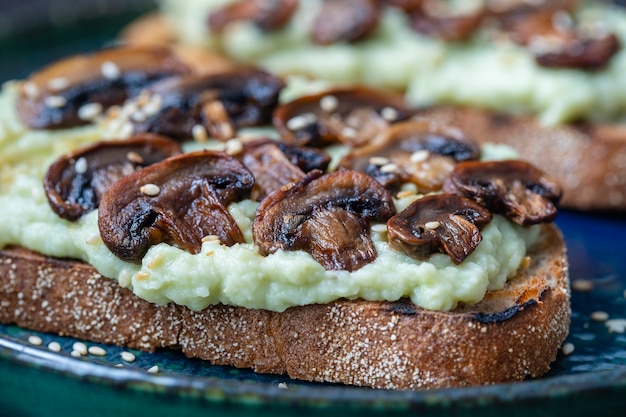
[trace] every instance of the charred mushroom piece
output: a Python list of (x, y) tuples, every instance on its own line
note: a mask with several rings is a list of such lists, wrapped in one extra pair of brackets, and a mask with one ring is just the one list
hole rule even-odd
[(151, 83), (171, 76), (189, 73), (188, 68), (168, 49), (160, 47), (120, 47), (100, 51), (93, 54), (73, 56), (57, 62), (31, 75), (21, 86), (17, 103), (18, 112), (22, 121), (32, 129), (49, 129), (69, 127), (87, 124), (111, 106), (120, 104)]
[(355, 42), (369, 35), (377, 26), (380, 16), (379, 4), (377, 0), (323, 0), (322, 7), (319, 13), (314, 19), (312, 31), (311, 35), (313, 42), (322, 45), (329, 45), (338, 42)]
[(175, 245), (191, 253), (199, 253), (203, 238), (216, 235), (221, 244), (229, 246), (244, 242), (242, 232), (227, 209), (228, 204), (248, 197), (254, 183), (253, 175), (238, 161), (225, 153), (212, 151), (200, 151), (173, 157), (135, 172), (115, 183), (102, 198), (99, 212), (98, 223), (102, 239), (111, 252), (122, 260), (138, 263), (151, 246), (163, 242)]
[(248, 21), (253, 23), (262, 30), (269, 31), (283, 27), (291, 19), (297, 8), (299, 0), (240, 0), (225, 6), (211, 13), (208, 18), (207, 22), (210, 29), (215, 32), (222, 32), (229, 24), (240, 21)]
[(422, 198), (415, 201), (405, 209), (390, 219), (387, 224), (389, 246), (394, 249), (405, 253), (409, 256), (421, 260), (425, 260), (432, 254), (440, 252), (447, 253), (455, 264), (459, 264), (474, 251), (483, 238), (479, 230), (492, 220), (492, 215), (488, 210), (470, 199), (456, 195), (446, 194), (434, 194)]
[(343, 143), (352, 146), (359, 146), (367, 143), (391, 124), (405, 119), (408, 115), (407, 107), (402, 97), (397, 94), (380, 92), (376, 90), (365, 88), (347, 88), (331, 90), (317, 94), (301, 97), (278, 107), (273, 115), (273, 123), (285, 142), (289, 144), (320, 147), (335, 143)]
[(169, 79), (153, 85), (147, 93), (159, 103), (158, 109), (139, 119), (131, 117), (135, 132), (149, 132), (161, 134), (180, 139), (185, 139), (198, 136), (197, 130), (201, 130), (213, 138), (224, 140), (234, 137), (238, 128), (263, 125), (270, 123), (272, 113), (278, 104), (278, 96), (285, 83), (281, 79), (263, 71), (251, 69), (242, 69), (219, 74), (197, 75)]
[(554, 220), (557, 214), (556, 206), (561, 198), (562, 192), (560, 186), (543, 172), (532, 165), (523, 161), (510, 160), (504, 161), (478, 162), (474, 161), (459, 163), (443, 186), (443, 191), (469, 197), (495, 213), (503, 214), (514, 222), (525, 226)]
[(512, 33), (513, 40), (526, 47), (534, 54), (536, 62), (541, 66), (553, 68), (575, 68), (591, 70), (604, 68), (619, 49), (621, 45), (616, 35), (605, 30), (589, 29), (578, 27), (568, 9), (545, 6), (510, 14), (503, 19), (506, 29)]
[(428, 192), (439, 190), (457, 162), (478, 159), (480, 155), (480, 147), (461, 130), (452, 126), (442, 125), (423, 120), (416, 119), (395, 124), (376, 137), (370, 144), (350, 151), (340, 162), (340, 166), (368, 173), (392, 191), (397, 191), (403, 183), (410, 182), (418, 186), (421, 191)]
[(73, 221), (87, 213), (97, 208), (103, 195), (110, 186), (118, 180), (137, 170), (183, 152), (178, 143), (167, 138), (155, 135), (146, 134), (137, 136), (128, 140), (112, 141), (103, 141), (72, 152), (61, 157), (50, 166), (44, 179), (44, 188), (49, 202), (53, 210), (62, 218)]
[(468, 39), (480, 25), (485, 17), (485, 11), (480, 2), (476, 4), (470, 4), (475, 7), (468, 10), (451, 10), (450, 6), (445, 1), (439, 0), (423, 0), (419, 6), (412, 9), (409, 14), (409, 23), (412, 29), (421, 34), (447, 41), (458, 41)]
[(289, 184), (266, 197), (257, 210), (253, 225), (253, 237), (262, 254), (266, 255), (281, 250), (304, 250), (308, 252), (328, 270), (356, 270), (375, 259), (376, 252), (369, 236), (368, 221), (385, 221), (396, 212), (391, 195), (372, 178), (364, 174), (348, 170), (341, 170), (324, 175), (318, 171), (311, 172), (302, 181)]

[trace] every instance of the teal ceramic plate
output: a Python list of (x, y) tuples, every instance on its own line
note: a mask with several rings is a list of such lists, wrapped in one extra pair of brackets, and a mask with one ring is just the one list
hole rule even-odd
[[(83, 416), (87, 415), (124, 416), (166, 416), (320, 415), (327, 413), (348, 415), (395, 414), (430, 416), (522, 416), (565, 415), (569, 417), (589, 415), (626, 416), (626, 333), (591, 318), (595, 311), (607, 312), (610, 319), (626, 319), (626, 216), (562, 212), (557, 219), (568, 243), (572, 280), (584, 279), (593, 283), (593, 291), (572, 293), (573, 319), (568, 342), (575, 348), (570, 355), (560, 354), (549, 374), (537, 380), (485, 387), (423, 391), (387, 391), (293, 381), (283, 376), (259, 375), (247, 370), (211, 365), (202, 361), (186, 359), (177, 352), (165, 351), (150, 353), (131, 351), (136, 358), (133, 362), (124, 361), (120, 347), (86, 344), (104, 348), (105, 356), (87, 355), (77, 359), (70, 355), (75, 339), (33, 332), (13, 326), (0, 326), (0, 416)], [(136, 14), (118, 13), (82, 22), (75, 22), (57, 27), (43, 26), (0, 37), (0, 81), (25, 76), (31, 70), (57, 57), (98, 47), (113, 39), (118, 30)], [(42, 344), (32, 344), (38, 337)]]

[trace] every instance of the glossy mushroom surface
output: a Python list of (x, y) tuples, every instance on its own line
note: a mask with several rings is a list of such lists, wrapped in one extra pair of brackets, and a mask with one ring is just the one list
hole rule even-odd
[(118, 181), (107, 191), (102, 199), (99, 212), (98, 223), (102, 240), (112, 253), (122, 260), (139, 263), (150, 247), (162, 242), (173, 244), (191, 253), (199, 253), (204, 237), (214, 236), (224, 245), (229, 246), (244, 242), (243, 234), (226, 207), (231, 203), (248, 197), (254, 183), (253, 175), (236, 159), (222, 152), (208, 151), (200, 151), (173, 157), (138, 171)]
[(212, 12), (208, 17), (207, 23), (210, 30), (216, 32), (221, 32), (229, 25), (235, 22), (244, 21), (248, 21), (253, 23), (262, 30), (269, 31), (281, 28), (291, 19), (297, 8), (299, 0), (241, 0), (229, 4)]
[(333, 89), (321, 93), (304, 96), (279, 106), (274, 112), (273, 123), (285, 142), (290, 144), (320, 147), (336, 143), (343, 143), (352, 146), (360, 146), (366, 144), (391, 124), (405, 119), (408, 115), (407, 106), (401, 95), (362, 87)]
[(167, 138), (155, 135), (143, 134), (127, 140), (103, 141), (84, 147), (62, 156), (53, 163), (49, 168), (44, 179), (44, 189), (51, 207), (60, 217), (72, 221), (97, 208), (103, 195), (113, 183), (137, 170), (183, 152), (178, 143)]
[(339, 42), (353, 42), (364, 38), (372, 32), (378, 24), (380, 17), (380, 8), (378, 0), (322, 0), (322, 7), (313, 22), (311, 37), (313, 42), (320, 45), (328, 45)]
[(401, 212), (387, 221), (388, 241), (391, 248), (405, 253), (409, 256), (420, 260), (424, 260), (434, 253), (447, 253), (455, 264), (459, 264), (474, 251), (482, 239), (480, 229), (492, 220), (492, 214), (486, 209), (471, 199), (451, 194), (433, 194), (416, 200)]
[(471, 198), (495, 213), (502, 214), (514, 222), (523, 226), (553, 221), (557, 214), (557, 205), (562, 195), (561, 189), (558, 183), (539, 169), (526, 162), (517, 160), (483, 162), (471, 161), (458, 164), (444, 185), (443, 190), (449, 193), (453, 193)]
[(270, 122), (274, 108), (278, 105), (278, 96), (285, 84), (281, 79), (261, 70), (251, 69), (240, 69), (218, 74), (196, 75), (173, 78), (153, 85), (148, 92), (152, 99), (158, 98), (158, 109), (145, 117), (137, 118), (131, 117), (135, 132), (149, 132), (161, 134), (180, 139), (188, 139), (194, 137), (194, 129), (202, 129), (209, 136), (215, 139), (224, 140), (234, 137), (238, 128), (264, 125)]
[(421, 192), (428, 192), (439, 190), (457, 162), (478, 159), (480, 155), (480, 149), (476, 142), (461, 130), (455, 127), (430, 122), (426, 120), (408, 120), (390, 126), (368, 144), (350, 151), (340, 162), (341, 166), (368, 173), (392, 191), (397, 191), (406, 181), (416, 185)]
[(120, 104), (153, 82), (173, 76), (188, 73), (189, 69), (168, 48), (158, 47), (136, 46), (105, 49), (91, 54), (73, 56), (56, 62), (32, 74), (21, 86), (17, 103), (17, 107), (20, 118), (24, 124), (33, 129), (50, 129), (72, 127), (86, 124), (92, 121), (111, 106)]
[(309, 252), (326, 270), (356, 270), (375, 259), (376, 252), (369, 236), (369, 221), (385, 221), (396, 212), (391, 195), (380, 184), (365, 174), (348, 170), (340, 170), (329, 174), (324, 175), (319, 171), (310, 172), (302, 181), (289, 184), (266, 197), (257, 210), (253, 224), (253, 237), (262, 254), (267, 255), (280, 250), (303, 250)]
[(484, 7), (480, 4), (476, 5), (468, 10), (453, 10), (451, 6), (444, 1), (438, 0), (422, 0), (419, 6), (410, 9), (409, 18), (409, 25), (415, 31), (421, 34), (447, 41), (456, 41), (465, 40), (471, 36), (480, 26), (486, 14)]

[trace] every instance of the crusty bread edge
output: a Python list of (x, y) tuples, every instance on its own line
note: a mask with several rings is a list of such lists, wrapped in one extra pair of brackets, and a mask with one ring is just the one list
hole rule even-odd
[(532, 249), (530, 266), (519, 273), (503, 290), (491, 292), (476, 306), (459, 308), (449, 313), (428, 311), (415, 307), (410, 301), (378, 302), (359, 300), (340, 300), (332, 303), (291, 308), (281, 313), (217, 305), (198, 312), (176, 305), (157, 306), (140, 299), (114, 281), (104, 278), (88, 265), (74, 261), (48, 258), (20, 248), (0, 250), (0, 322), (15, 324), (28, 329), (151, 351), (160, 348), (180, 349), (188, 356), (208, 360), (215, 364), (252, 368), (257, 372), (286, 374), (296, 379), (333, 382), (378, 388), (409, 389), (480, 385), (523, 380), (528, 377), (537, 377), (547, 372), (568, 332), (570, 317), (568, 273), (565, 246), (559, 230), (554, 225), (543, 225), (543, 242)]

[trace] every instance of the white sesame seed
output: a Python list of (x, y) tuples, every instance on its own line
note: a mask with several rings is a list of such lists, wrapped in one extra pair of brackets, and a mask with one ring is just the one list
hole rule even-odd
[(131, 151), (127, 153), (126, 158), (127, 159), (132, 162), (137, 163), (135, 164), (140, 164), (144, 163), (144, 159), (139, 153), (132, 151)]
[(358, 132), (355, 128), (347, 126), (341, 130), (341, 135), (346, 137), (349, 138), (356, 138), (358, 134)]
[(39, 336), (33, 335), (32, 335), (28, 337), (28, 342), (33, 345), (38, 346), (42, 345), (43, 341), (42, 340)]
[(75, 172), (80, 175), (84, 174), (87, 172), (88, 168), (88, 163), (86, 159), (87, 158), (81, 157), (75, 162), (74, 166)]
[(22, 87), (23, 90), (26, 96), (33, 99), (39, 97), (40, 91), (39, 87), (33, 82), (28, 81), (30, 82), (25, 82)]
[(397, 171), (398, 170), (398, 166), (397, 165), (393, 163), (388, 163), (390, 164), (383, 165), (380, 169), (381, 172), (386, 173), (392, 173)]
[(81, 355), (85, 355), (89, 352), (88, 351), (86, 344), (82, 342), (75, 342), (74, 344), (73, 342), (72, 350), (77, 352)]
[(54, 342), (50, 342), (47, 347), (48, 347), (49, 350), (55, 352), (60, 352), (61, 350), (61, 346), (58, 342), (52, 341)]
[(208, 133), (206, 129), (203, 125), (197, 124), (192, 128), (192, 129), (191, 133), (194, 140), (200, 143), (205, 143), (208, 139)]
[(572, 289), (576, 291), (583, 292), (587, 292), (592, 290), (594, 286), (593, 282), (589, 280), (581, 279), (577, 279), (572, 282)]
[(76, 350), (72, 350), (70, 354), (72, 357), (79, 358), (84, 355), (82, 353)]
[(144, 112), (140, 110), (137, 110), (131, 114), (131, 119), (136, 122), (143, 122), (147, 120), (148, 118), (148, 116)]
[(567, 356), (573, 353), (575, 349), (575, 348), (574, 344), (567, 342), (569, 343), (565, 343), (562, 347), (562, 353)]
[(48, 89), (52, 91), (58, 91), (66, 89), (70, 84), (68, 79), (64, 77), (55, 77), (57, 78), (50, 79), (47, 84)]
[(126, 269), (125, 269), (120, 272), (120, 273), (118, 277), (118, 281), (119, 285), (125, 288), (129, 287), (131, 283), (132, 276), (130, 272)]
[(413, 190), (404, 190), (399, 192), (398, 192), (396, 196), (399, 199), (401, 199), (414, 196), (415, 195), (415, 191)]
[(106, 356), (106, 350), (99, 346), (90, 346), (88, 349), (88, 353), (95, 356)]
[(128, 138), (132, 136), (134, 132), (134, 128), (133, 124), (129, 122), (126, 122), (121, 125), (117, 135), (121, 137), (119, 138)]
[(59, 108), (64, 107), (67, 103), (67, 101), (64, 97), (60, 96), (49, 96), (45, 98), (44, 103), (47, 106), (51, 108)]
[(127, 362), (134, 362), (135, 360), (136, 359), (134, 354), (130, 352), (126, 351), (122, 351), (124, 352), (121, 352), (121, 359)]
[(427, 229), (432, 230), (434, 230), (440, 227), (440, 222), (436, 221), (431, 221), (426, 223), (425, 223), (424, 227)]
[(305, 113), (294, 117), (288, 120), (286, 124), (287, 128), (291, 130), (298, 130), (306, 127), (316, 122), (318, 117), (312, 113)]
[(287, 389), (288, 387), (286, 383), (282, 382), (278, 383), (278, 388), (281, 389)]
[(371, 226), (371, 230), (376, 233), (381, 233), (379, 234), (385, 233), (387, 232), (387, 228), (386, 224), (380, 223), (378, 223)]
[(612, 320), (606, 320), (605, 325), (610, 333), (624, 333), (626, 330), (626, 319), (610, 319)]
[(96, 233), (95, 233), (85, 240), (85, 243), (88, 245), (96, 245), (102, 243), (102, 239), (100, 235)]
[(373, 165), (380, 166), (386, 165), (386, 164), (390, 163), (390, 160), (388, 158), (380, 156), (376, 156), (369, 158), (368, 162)]
[(101, 68), (101, 72), (104, 77), (110, 80), (114, 80), (119, 78), (121, 75), (121, 71), (120, 69), (114, 62), (110, 61), (106, 61), (102, 64)]
[(155, 184), (146, 184), (140, 187), (140, 192), (144, 194), (145, 195), (153, 197), (158, 195), (161, 191), (159, 186)]
[(431, 153), (427, 150), (423, 149), (424, 150), (419, 150), (411, 154), (410, 161), (414, 163), (419, 163), (424, 161), (427, 160)]
[(149, 373), (158, 373), (159, 369), (160, 368), (156, 365), (153, 366), (146, 371)]
[(601, 311), (593, 311), (590, 316), (593, 321), (599, 322), (603, 322), (609, 319), (609, 315), (607, 312)]
[(320, 108), (325, 111), (329, 113), (334, 111), (338, 108), (339, 102), (336, 96), (332, 95), (324, 95), (320, 100)]
[(398, 119), (399, 115), (398, 111), (394, 108), (386, 106), (386, 107), (382, 108), (380, 113), (382, 118), (387, 121), (390, 122), (396, 121)]
[(230, 155), (234, 156), (238, 154), (243, 150), (243, 146), (240, 140), (236, 139), (231, 139), (226, 142), (225, 147), (225, 152)]
[(119, 368), (123, 368), (124, 366), (123, 364), (119, 363), (117, 364), (115, 364), (114, 367)]
[(81, 120), (88, 121), (94, 120), (102, 114), (103, 108), (100, 103), (95, 102), (93, 103), (88, 103), (80, 107), (77, 112), (78, 116)]
[(201, 240), (202, 243), (215, 243), (220, 244), (220, 238), (216, 235), (208, 235), (204, 237)]
[(162, 98), (160, 95), (156, 94), (152, 96), (151, 96), (148, 102), (142, 107), (142, 111), (148, 116), (152, 116), (156, 114), (161, 110), (162, 104)]

